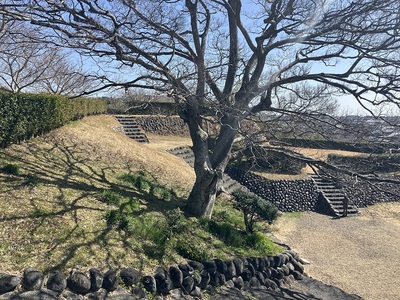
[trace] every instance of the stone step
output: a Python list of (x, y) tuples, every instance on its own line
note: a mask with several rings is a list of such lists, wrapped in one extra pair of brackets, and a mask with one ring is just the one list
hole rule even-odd
[(125, 131), (139, 132), (143, 132), (140, 128), (136, 127), (138, 128), (127, 127), (123, 127)]
[(176, 148), (172, 149), (169, 149), (168, 152), (173, 154), (177, 156), (184, 154), (193, 153), (193, 152), (189, 147), (185, 146)]
[(127, 134), (126, 136), (130, 137), (128, 138), (136, 139), (140, 139), (147, 140), (146, 136), (144, 135), (137, 134), (131, 135), (133, 134)]
[(135, 122), (134, 117), (116, 115), (115, 117), (119, 122), (122, 125), (125, 135), (139, 142), (144, 143), (148, 143), (149, 141), (145, 133), (139, 125)]
[(134, 136), (135, 135), (139, 135), (146, 136), (143, 132), (139, 131), (128, 131), (130, 130), (126, 131), (124, 129), (124, 131), (126, 135), (130, 135)]
[(328, 199), (328, 200), (331, 204), (338, 205), (342, 205), (343, 204), (343, 200), (336, 200)]
[[(358, 209), (354, 208), (348, 208), (348, 215), (354, 215), (359, 214), (359, 213)], [(343, 208), (339, 208), (341, 209), (336, 209), (334, 210), (337, 215), (341, 216), (343, 213)]]
[(338, 188), (334, 185), (328, 184), (330, 185), (326, 184), (321, 184), (317, 183), (317, 186), (322, 189), (336, 189)]
[(135, 141), (141, 143), (148, 143), (150, 142), (146, 139), (142, 139), (134, 138)]
[(189, 164), (192, 166), (194, 165), (194, 154), (192, 150), (190, 148), (186, 147), (183, 148), (181, 147), (177, 148), (168, 150), (169, 153), (173, 154), (178, 157), (182, 158), (184, 160)]
[(122, 119), (117, 120), (119, 121), (119, 123), (126, 125), (138, 125), (138, 124), (135, 120), (131, 119), (127, 120), (126, 118), (126, 120)]
[[(321, 178), (316, 174), (310, 174), (310, 176), (314, 182), (315, 185), (318, 191), (322, 192), (328, 204), (337, 216), (341, 216), (343, 212), (343, 200), (345, 199), (345, 195), (342, 189), (337, 187), (337, 185), (332, 181), (325, 178)], [(349, 203), (348, 204), (348, 215), (353, 215), (358, 213), (358, 209)]]
[(194, 154), (192, 153), (183, 153), (178, 155), (176, 155), (184, 159), (188, 158), (191, 159), (189, 158), (194, 158)]
[[(170, 153), (182, 159), (193, 168), (195, 159), (193, 151), (188, 147), (179, 147), (177, 148), (166, 150)], [(227, 174), (223, 174), (223, 187), (226, 192), (230, 193), (237, 189), (242, 189), (247, 191), (247, 192), (251, 193), (247, 188), (242, 185), (237, 181), (233, 179), (229, 176)]]
[(336, 197), (341, 197), (343, 196), (344, 198), (344, 194), (339, 192), (332, 192), (326, 191), (322, 191), (322, 192), (325, 196), (329, 198), (331, 197), (338, 198)]

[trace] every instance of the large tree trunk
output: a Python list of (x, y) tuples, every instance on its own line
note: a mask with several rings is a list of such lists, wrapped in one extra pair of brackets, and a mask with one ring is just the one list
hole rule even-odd
[(229, 160), (229, 156), (234, 139), (237, 132), (238, 124), (237, 118), (225, 118), (215, 145), (212, 150), (208, 148), (208, 136), (201, 128), (200, 124), (189, 126), (191, 132), (193, 144), (193, 149), (195, 157), (195, 162), (194, 167), (196, 175), (196, 180), (188, 200), (188, 207), (191, 214), (198, 217), (202, 217), (211, 218), (216, 198), (222, 187), (222, 176)]
[(193, 187), (190, 195), (188, 204), (189, 212), (193, 215), (198, 217), (202, 217), (211, 218), (217, 194), (219, 190), (222, 183), (222, 177), (212, 170), (208, 170), (204, 169), (201, 175), (196, 172), (196, 181)]

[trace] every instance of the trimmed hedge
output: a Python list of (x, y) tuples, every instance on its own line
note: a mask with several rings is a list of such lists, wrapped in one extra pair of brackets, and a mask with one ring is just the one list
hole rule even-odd
[(86, 98), (80, 98), (70, 99), (64, 96), (57, 95), (37, 94), (10, 94), (0, 93), (0, 147), (5, 147), (13, 143), (16, 143), (47, 132), (63, 125), (70, 121), (79, 119), (85, 116), (90, 115), (104, 113), (106, 110), (106, 103), (102, 100)]

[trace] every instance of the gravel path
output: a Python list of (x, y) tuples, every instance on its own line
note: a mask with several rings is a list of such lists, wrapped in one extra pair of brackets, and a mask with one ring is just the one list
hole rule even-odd
[(367, 300), (400, 300), (400, 203), (387, 203), (373, 206), (367, 209), (362, 209), (360, 216), (336, 219), (327, 216), (314, 213), (303, 213), (299, 215), (285, 215), (276, 223), (274, 235), (283, 243), (289, 246), (310, 262), (305, 269), (308, 275), (325, 283), (339, 288), (349, 293), (356, 294)]

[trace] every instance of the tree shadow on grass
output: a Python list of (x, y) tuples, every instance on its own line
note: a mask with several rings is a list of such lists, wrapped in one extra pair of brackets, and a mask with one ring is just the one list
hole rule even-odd
[[(124, 262), (123, 255), (136, 257), (139, 252), (133, 243), (127, 241), (124, 233), (115, 231), (112, 226), (106, 226), (104, 220), (98, 220), (111, 206), (101, 202), (99, 195), (105, 190), (112, 190), (124, 197), (139, 199), (145, 207), (141, 213), (173, 209), (181, 205), (181, 199), (167, 202), (157, 199), (149, 193), (141, 191), (116, 179), (119, 172), (132, 172), (131, 162), (99, 152), (93, 146), (81, 145), (68, 138), (45, 137), (46, 143), (28, 142), (22, 146), (17, 145), (0, 151), (0, 165), (6, 163), (17, 165), (21, 170), (20, 174), (14, 175), (0, 173), (0, 201), (5, 206), (7, 201), (13, 201), (0, 217), (0, 225), (12, 235), (8, 244), (10, 250), (17, 249), (25, 253), (20, 254), (20, 260), (30, 262), (29, 257), (37, 255), (36, 263), (43, 268), (50, 269), (54, 268), (59, 269), (70, 267), (72, 263), (89, 264), (101, 260), (103, 265), (111, 267), (120, 267)], [(50, 261), (51, 265), (45, 262), (41, 266), (40, 259)], [(91, 223), (101, 224), (94, 228)], [(18, 229), (12, 234), (13, 228)], [(88, 258), (88, 262), (81, 261)], [(114, 249), (119, 249), (116, 254)], [(32, 244), (26, 241), (30, 239)]]

